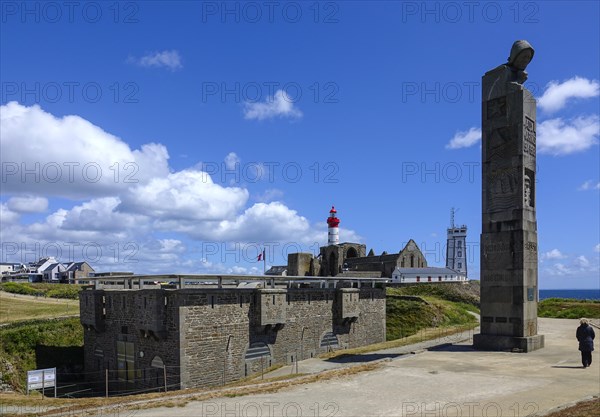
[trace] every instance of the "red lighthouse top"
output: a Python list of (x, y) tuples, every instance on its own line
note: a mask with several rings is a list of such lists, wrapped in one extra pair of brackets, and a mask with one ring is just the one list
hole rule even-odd
[(337, 211), (336, 211), (334, 206), (333, 205), (330, 211), (330, 214), (327, 220), (328, 225), (330, 228), (334, 227), (338, 227), (339, 223), (340, 223), (340, 219), (336, 217), (336, 215)]

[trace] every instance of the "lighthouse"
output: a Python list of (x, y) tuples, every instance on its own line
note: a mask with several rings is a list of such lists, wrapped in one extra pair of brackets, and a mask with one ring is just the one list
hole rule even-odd
[(328, 245), (335, 245), (339, 244), (339, 228), (338, 228), (340, 221), (336, 216), (337, 211), (336, 211), (334, 206), (332, 206), (329, 216), (327, 220), (328, 228)]

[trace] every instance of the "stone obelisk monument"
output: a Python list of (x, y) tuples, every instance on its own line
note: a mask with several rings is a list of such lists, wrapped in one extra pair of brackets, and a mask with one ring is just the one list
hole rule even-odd
[(481, 246), (481, 333), (474, 336), (474, 348), (484, 350), (506, 350), (527, 352), (544, 347), (544, 336), (538, 334), (537, 319), (538, 286), (537, 233), (535, 186), (536, 182), (536, 103), (532, 93), (522, 86), (527, 78), (525, 69), (533, 57), (535, 51), (527, 41), (521, 40), (513, 44), (508, 62), (489, 71), (482, 77), (482, 223)]

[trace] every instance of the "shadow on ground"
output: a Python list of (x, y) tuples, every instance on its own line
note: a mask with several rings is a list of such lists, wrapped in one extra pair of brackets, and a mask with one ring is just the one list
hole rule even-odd
[(574, 369), (583, 369), (583, 366), (552, 366), (552, 368), (557, 368)]
[(436, 346), (426, 349), (432, 351), (455, 352), (474, 352), (475, 350), (472, 345), (459, 345), (446, 344), (442, 345)]
[(343, 363), (366, 362), (370, 362), (384, 359), (388, 358), (393, 359), (403, 355), (401, 354), (384, 354), (370, 353), (372, 354), (352, 355), (342, 355), (334, 358), (326, 359), (326, 362), (337, 363)]

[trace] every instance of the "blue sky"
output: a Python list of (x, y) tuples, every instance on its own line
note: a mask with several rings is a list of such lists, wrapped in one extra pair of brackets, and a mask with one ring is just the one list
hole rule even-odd
[(99, 270), (134, 271), (140, 273), (262, 273), (263, 265), (255, 260), (260, 248), (267, 246), (267, 265), (284, 264), (286, 252), (314, 251), (327, 240), (326, 218), (332, 204), (339, 210), (342, 241), (360, 241), (378, 253), (399, 251), (410, 238), (416, 240), (432, 266), (445, 264), (445, 236), (452, 206), (456, 208), (456, 223), (469, 226), (469, 277), (479, 278), (479, 237), (481, 226), (480, 80), (486, 71), (506, 61), (513, 41), (526, 38), (536, 50), (526, 85), (538, 99), (538, 151), (537, 202), (540, 288), (600, 288), (599, 73), (600, 12), (598, 2), (169, 2), (2, 2), (1, 28), (2, 262), (28, 262), (39, 256), (54, 255), (63, 260), (86, 260)]

